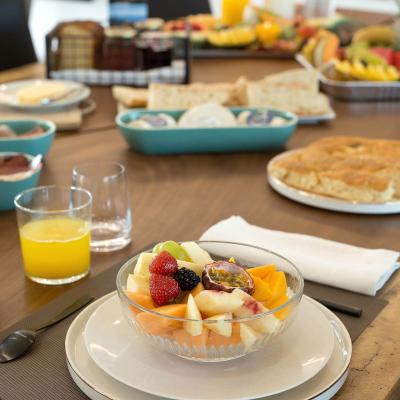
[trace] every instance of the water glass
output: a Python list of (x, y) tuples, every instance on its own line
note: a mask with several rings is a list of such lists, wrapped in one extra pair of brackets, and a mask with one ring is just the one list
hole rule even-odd
[(91, 251), (102, 252), (108, 252), (117, 250), (123, 248), (131, 242), (131, 227), (132, 229), (130, 202), (125, 167), (119, 163), (98, 162), (79, 164), (73, 170), (73, 185), (88, 190), (92, 195), (93, 200), (92, 204)]
[(91, 194), (86, 190), (80, 188), (56, 186), (44, 186), (27, 190), (16, 196), (14, 202), (16, 206), (20, 240), (24, 266), (26, 276), (30, 279), (41, 284), (56, 285), (70, 283), (78, 280), (89, 274), (90, 262), (90, 237), (91, 205), (92, 201)]

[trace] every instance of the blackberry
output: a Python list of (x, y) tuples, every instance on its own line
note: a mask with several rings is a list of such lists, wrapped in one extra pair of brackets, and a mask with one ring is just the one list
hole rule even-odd
[(178, 270), (173, 276), (173, 278), (177, 281), (179, 286), (182, 291), (189, 291), (196, 287), (200, 282), (200, 279), (197, 274), (193, 271), (187, 268), (183, 267)]

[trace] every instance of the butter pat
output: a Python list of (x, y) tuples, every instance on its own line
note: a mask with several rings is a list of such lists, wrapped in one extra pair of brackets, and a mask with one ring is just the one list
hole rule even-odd
[(17, 92), (17, 97), (20, 104), (33, 105), (40, 104), (42, 100), (47, 98), (52, 99), (56, 98), (63, 95), (65, 91), (65, 85), (61, 83), (51, 82), (47, 83), (42, 83), (29, 86), (25, 87), (21, 89)]

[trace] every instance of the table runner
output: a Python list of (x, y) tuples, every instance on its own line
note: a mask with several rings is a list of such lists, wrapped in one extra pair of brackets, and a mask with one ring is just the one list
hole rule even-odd
[[(37, 341), (29, 353), (20, 359), (6, 364), (0, 364), (0, 400), (7, 400), (26, 399), (33, 400), (81, 400), (87, 398), (75, 385), (67, 370), (64, 343), (67, 331), (76, 314), (68, 318), (39, 336)], [(31, 315), (0, 333), (0, 339), (15, 329), (38, 325), (57, 313), (84, 294), (92, 295), (97, 299), (114, 290), (117, 271), (122, 264), (121, 262), (94, 278), (82, 281), (80, 285), (70, 290)], [(306, 294), (324, 299), (361, 307), (364, 313), (360, 319), (336, 313), (348, 329), (353, 341), (363, 332), (388, 302), (378, 297), (370, 297), (306, 281), (305, 290)]]

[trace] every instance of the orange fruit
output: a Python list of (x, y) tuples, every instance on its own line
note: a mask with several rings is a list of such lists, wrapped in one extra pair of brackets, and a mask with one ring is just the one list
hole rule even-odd
[(269, 285), (269, 287), (272, 293), (272, 297), (271, 301), (273, 302), (285, 295), (286, 295), (287, 287), (286, 279), (285, 275), (283, 271), (278, 271), (280, 272), (275, 271), (274, 273), (269, 275), (266, 279)]
[(203, 330), (201, 334), (197, 336), (193, 336), (191, 335), (183, 329), (176, 330), (172, 332), (173, 339), (174, 339), (181, 345), (185, 345), (185, 344), (190, 347), (194, 346), (197, 347), (206, 346), (209, 334), (209, 330), (207, 328), (203, 328)]
[[(143, 330), (153, 335), (168, 336), (173, 330), (177, 330), (182, 328), (182, 322), (167, 318), (161, 316), (146, 312), (141, 312), (136, 315), (136, 320), (139, 324)], [(186, 304), (172, 304), (163, 306), (153, 309), (153, 311), (169, 316), (183, 318), (185, 314), (186, 310)]]
[(272, 299), (273, 295), (273, 294), (269, 286), (268, 280), (264, 280), (259, 277), (255, 276), (253, 276), (254, 286), (254, 292), (252, 295), (256, 300), (262, 302), (267, 301)]
[[(152, 309), (156, 307), (150, 296), (135, 292), (126, 292), (127, 295), (129, 299), (148, 309)], [(130, 309), (136, 314), (143, 311), (138, 308), (131, 305), (129, 305)]]
[(271, 272), (275, 272), (276, 270), (276, 266), (271, 264), (272, 265), (268, 265), (260, 266), (256, 267), (247, 269), (247, 271), (254, 279), (254, 277), (258, 277), (262, 279), (266, 278)]

